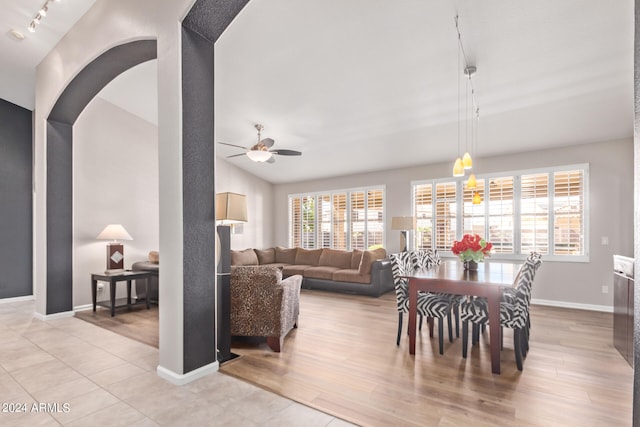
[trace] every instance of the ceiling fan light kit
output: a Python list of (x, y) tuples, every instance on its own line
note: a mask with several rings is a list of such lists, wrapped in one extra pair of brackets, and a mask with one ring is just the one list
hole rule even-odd
[(303, 153), (295, 150), (285, 149), (271, 149), (274, 143), (274, 140), (270, 138), (261, 139), (261, 133), (264, 128), (262, 124), (255, 124), (254, 126), (257, 131), (257, 143), (249, 148), (233, 144), (222, 142), (217, 142), (220, 144), (238, 148), (244, 149), (245, 153), (227, 156), (227, 158), (237, 157), (245, 155), (252, 161), (256, 162), (265, 163), (263, 162), (272, 163), (276, 162), (272, 155), (295, 156), (299, 156)]

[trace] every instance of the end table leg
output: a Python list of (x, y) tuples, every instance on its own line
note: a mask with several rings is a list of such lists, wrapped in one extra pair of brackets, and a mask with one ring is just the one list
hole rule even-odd
[(116, 288), (114, 280), (112, 280), (114, 279), (110, 280), (110, 290), (111, 310), (111, 317), (115, 317), (115, 304)]
[(92, 279), (91, 282), (92, 299), (93, 307), (93, 312), (96, 312), (97, 298), (97, 280)]
[(145, 280), (145, 293), (146, 297), (145, 298), (146, 304), (146, 308), (149, 309), (150, 309), (149, 296), (149, 284), (151, 276), (149, 275), (148, 275)]
[(132, 302), (131, 299), (131, 286), (132, 288), (131, 280), (127, 280), (127, 304), (130, 306)]

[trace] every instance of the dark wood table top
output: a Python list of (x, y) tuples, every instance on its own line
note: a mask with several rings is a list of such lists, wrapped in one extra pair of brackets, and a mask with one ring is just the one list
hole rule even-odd
[(440, 281), (479, 283), (503, 287), (508, 286), (512, 286), (515, 278), (522, 264), (518, 263), (494, 262), (488, 262), (478, 263), (478, 271), (465, 270), (462, 262), (452, 260), (443, 262), (434, 268), (426, 270), (419, 270), (411, 274), (405, 275), (406, 278), (429, 279), (436, 279)]

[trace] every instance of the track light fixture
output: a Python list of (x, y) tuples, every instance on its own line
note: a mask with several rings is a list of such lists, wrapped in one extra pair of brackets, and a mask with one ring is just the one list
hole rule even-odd
[(48, 10), (49, 3), (55, 2), (56, 4), (62, 0), (47, 0), (38, 11), (34, 16), (27, 28), (29, 32), (35, 32), (37, 25), (41, 23), (42, 18), (46, 17), (48, 13), (49, 9)]

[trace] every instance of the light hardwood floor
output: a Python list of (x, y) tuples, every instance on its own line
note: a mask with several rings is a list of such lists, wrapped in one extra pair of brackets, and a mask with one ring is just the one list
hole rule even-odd
[(451, 344), (445, 339), (445, 353), (441, 357), (437, 351), (437, 337), (430, 340), (426, 326), (418, 336), (415, 356), (409, 356), (406, 322), (400, 347), (395, 346), (397, 316), (394, 293), (375, 298), (303, 290), (301, 296), (301, 312), (298, 329), (292, 331), (285, 340), (282, 354), (273, 353), (265, 344), (235, 344), (233, 351), (242, 356), (221, 366), (221, 372), (243, 379), (289, 398), (360, 425), (377, 426), (631, 426), (633, 370), (612, 346), (612, 314), (537, 306), (532, 307), (531, 349), (524, 363), (524, 372), (517, 371), (513, 353), (512, 332), (505, 329), (501, 376), (491, 374), (487, 336), (482, 338), (479, 346), (471, 347), (467, 360), (461, 357), (461, 340), (457, 339)]

